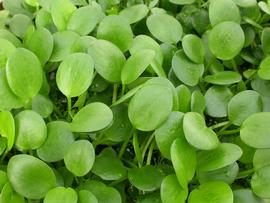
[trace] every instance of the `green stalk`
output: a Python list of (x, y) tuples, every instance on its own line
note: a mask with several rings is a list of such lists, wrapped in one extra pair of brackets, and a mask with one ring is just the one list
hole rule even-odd
[(155, 140), (153, 140), (149, 148), (147, 159), (146, 165), (150, 165), (151, 163), (152, 156), (154, 148), (156, 143), (155, 144)]

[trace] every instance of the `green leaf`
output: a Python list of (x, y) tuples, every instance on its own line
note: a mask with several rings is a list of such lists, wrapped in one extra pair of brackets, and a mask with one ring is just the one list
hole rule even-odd
[(76, 7), (69, 1), (71, 0), (59, 0), (55, 1), (51, 1), (51, 8), (50, 8), (53, 21), (59, 31), (61, 31), (66, 30), (68, 22), (71, 16), (76, 9)]
[(138, 4), (126, 8), (120, 11), (119, 15), (123, 17), (128, 20), (129, 24), (132, 24), (142, 20), (147, 14), (149, 10), (147, 6), (143, 4)]
[(201, 92), (197, 90), (196, 90), (192, 93), (191, 98), (191, 105), (190, 103), (191, 110), (192, 112), (196, 112), (202, 115), (203, 116), (205, 115), (203, 115), (205, 108), (205, 99)]
[(221, 71), (223, 72), (218, 72), (212, 75), (208, 75), (204, 78), (205, 82), (206, 82), (217, 85), (229, 85), (231, 84), (240, 82), (242, 80), (242, 76), (239, 73), (231, 71)]
[(233, 163), (239, 159), (242, 155), (242, 151), (240, 147), (234, 144), (228, 143), (221, 143), (216, 149), (207, 151), (202, 151), (198, 152), (197, 159), (198, 157), (198, 163), (197, 170), (200, 171), (211, 171), (225, 167)]
[(96, 197), (89, 191), (85, 190), (80, 190), (78, 193), (78, 203), (98, 203), (98, 201)]
[(183, 128), (185, 136), (187, 140), (190, 144), (196, 148), (203, 150), (212, 150), (218, 147), (219, 143), (217, 136), (214, 131), (206, 126), (205, 121), (202, 116), (198, 113), (194, 112), (190, 112), (185, 114), (183, 122)]
[(253, 166), (255, 170), (259, 170), (259, 169), (264, 167), (270, 165), (270, 160), (269, 155), (270, 149), (257, 149), (253, 157)]
[(262, 99), (260, 95), (260, 94), (255, 91), (251, 90), (247, 90), (239, 93), (233, 97), (230, 101), (228, 105), (228, 116), (230, 121), (234, 124), (240, 126), (243, 122), (246, 119), (253, 114), (259, 112), (261, 112), (263, 107), (262, 104)]
[[(64, 59), (58, 68), (56, 75), (56, 82), (59, 89), (65, 96), (69, 98), (74, 97), (80, 96), (82, 94), (88, 89), (92, 81), (94, 66), (92, 58), (87, 54), (83, 53), (75, 53), (68, 56), (68, 57)], [(80, 81), (79, 83), (77, 82)]]
[(21, 41), (13, 34), (12, 33), (5, 29), (0, 28), (0, 37), (7, 40), (12, 43), (15, 47), (19, 47), (22, 46)]
[(16, 140), (15, 144), (17, 149), (21, 151), (28, 150), (34, 150), (39, 148), (45, 141), (47, 137), (47, 130), (45, 122), (39, 114), (33, 111), (29, 110), (25, 110), (16, 115), (15, 119), (16, 133)]
[(251, 187), (253, 192), (258, 196), (262, 198), (270, 198), (270, 165), (261, 168), (254, 173), (251, 180)]
[[(270, 53), (270, 48), (269, 44), (270, 40), (270, 29), (267, 27), (266, 27), (262, 30), (261, 39), (262, 48), (265, 54), (266, 53)], [(264, 2), (260, 1), (262, 2), (258, 2), (261, 3), (266, 3)]]
[(25, 37), (26, 33), (27, 30), (30, 25), (32, 25), (32, 21), (31, 18), (26, 15), (22, 14), (15, 14), (11, 19), (9, 25), (11, 32), (17, 36), (18, 37), (22, 39)]
[(108, 126), (112, 122), (113, 118), (113, 114), (110, 108), (104, 104), (99, 102), (94, 102), (83, 107), (74, 117), (71, 124), (70, 124), (72, 132), (92, 132), (101, 130)]
[(25, 201), (24, 197), (20, 195), (16, 192), (13, 189), (10, 183), (8, 181), (4, 186), (0, 196), (0, 202), (11, 203), (25, 203)]
[(270, 70), (269, 72), (268, 68), (270, 64), (270, 56), (267, 56), (265, 59), (264, 58), (260, 64), (260, 66), (258, 72), (258, 76), (263, 79), (266, 80), (270, 80)]
[(184, 203), (188, 195), (188, 191), (183, 189), (178, 182), (176, 175), (172, 174), (165, 177), (162, 182), (160, 192), (161, 198), (163, 203)]
[(233, 193), (230, 187), (226, 184), (222, 182), (209, 182), (201, 185), (197, 188), (192, 191), (189, 196), (188, 203), (199, 203), (197, 202), (203, 203), (207, 203), (213, 201), (211, 202), (233, 203)]
[(118, 47), (110, 42), (105, 40), (97, 40), (92, 43), (91, 44), (88, 50), (88, 52), (94, 61), (96, 71), (105, 79), (109, 81), (110, 82), (120, 82), (121, 80), (121, 72), (124, 65), (126, 61), (125, 57)]
[(91, 172), (100, 177), (104, 180), (120, 180), (126, 177), (127, 171), (123, 164), (117, 157), (117, 155), (115, 151), (111, 148), (106, 148), (96, 157), (95, 162), (92, 170), (93, 171)]
[(128, 178), (131, 184), (137, 188), (144, 191), (153, 191), (159, 188), (161, 184), (164, 177), (164, 176), (163, 172), (159, 169), (151, 165), (148, 165), (141, 168), (133, 168), (129, 170), (128, 174)]
[(48, 98), (40, 94), (37, 94), (32, 100), (32, 110), (36, 112), (44, 118), (47, 118), (53, 111), (53, 105), (52, 101)]
[(78, 199), (76, 192), (72, 188), (56, 187), (56, 188), (49, 190), (44, 199), (44, 203), (57, 203), (61, 202), (70, 203), (77, 203), (77, 199)]
[(7, 80), (10, 87), (15, 94), (25, 100), (30, 99), (36, 95), (40, 89), (43, 81), (43, 72), (38, 58), (31, 52), (26, 49), (22, 48), (17, 48), (9, 58), (7, 64), (6, 70)]
[(32, 199), (39, 199), (44, 197), (49, 190), (56, 186), (56, 179), (52, 169), (45, 163), (38, 159), (29, 155), (21, 154), (13, 156), (9, 161), (7, 168), (7, 172), (8, 178), (14, 190), (24, 197)]
[[(3, 188), (8, 181), (7, 173), (4, 171), (0, 170), (0, 190), (1, 192)], [(1, 196), (0, 194), (0, 198), (1, 200)]]
[(61, 121), (54, 121), (47, 124), (47, 138), (44, 144), (38, 149), (37, 148), (37, 153), (38, 157), (47, 162), (54, 162), (59, 161), (63, 159), (65, 154), (69, 147), (74, 141), (74, 139), (73, 135), (70, 130), (68, 123)]
[(15, 47), (12, 43), (5, 39), (1, 39), (0, 37), (0, 45), (1, 43), (0, 52), (0, 68), (4, 68), (6, 65), (8, 59), (11, 54), (15, 51)]
[(94, 149), (92, 145), (89, 141), (85, 140), (79, 140), (71, 144), (65, 154), (64, 158), (64, 162), (67, 169), (77, 176), (83, 176), (87, 174), (91, 169), (93, 166), (95, 158), (95, 153)]
[(7, 140), (7, 151), (10, 151), (12, 148), (14, 144), (15, 138), (15, 124), (14, 119), (12, 115), (9, 111), (3, 111), (1, 112), (0, 113), (0, 134), (1, 136), (6, 138)]
[(195, 2), (195, 0), (169, 0), (170, 2), (174, 4), (181, 5), (191, 4)]
[(193, 86), (197, 85), (200, 79), (203, 74), (204, 70), (204, 65), (202, 64), (196, 64), (189, 60), (182, 50), (178, 50), (173, 57), (172, 62), (172, 68), (177, 78), (187, 85), (192, 86)]
[(61, 61), (65, 58), (72, 53), (72, 48), (74, 43), (79, 39), (79, 35), (76, 33), (72, 31), (64, 31), (60, 32), (57, 32), (53, 34), (54, 41), (54, 45), (53, 52), (50, 59), (50, 62), (57, 62)]
[(100, 7), (99, 7), (91, 5), (87, 6), (81, 7), (74, 11), (71, 16), (69, 20), (67, 25), (67, 29), (72, 30), (76, 32), (81, 35), (87, 35), (91, 32), (93, 31), (100, 19), (102, 14), (102, 11)]
[(114, 44), (123, 52), (127, 51), (131, 46), (132, 45), (133, 35), (131, 28), (128, 22), (124, 17), (117, 15), (110, 15), (108, 16), (107, 16), (101, 21), (97, 30), (97, 38), (106, 40), (111, 42)]
[(183, 50), (186, 55), (189, 59), (195, 63), (201, 64), (204, 62), (204, 58), (205, 52), (202, 41), (198, 36), (192, 34), (188, 34), (183, 37), (182, 42)]
[(188, 87), (184, 85), (181, 85), (176, 88), (176, 89), (178, 96), (178, 100), (182, 102), (179, 102), (179, 111), (181, 112), (185, 112), (183, 113), (190, 111), (191, 94), (191, 93)]
[(171, 158), (172, 162), (178, 181), (182, 188), (187, 189), (188, 189), (188, 183), (191, 181), (195, 174), (197, 162), (195, 149), (187, 143), (187, 141), (183, 138), (177, 138), (173, 143), (170, 148), (171, 154)]
[(25, 47), (34, 53), (39, 59), (42, 65), (43, 65), (48, 61), (51, 56), (53, 49), (53, 37), (49, 31), (46, 28), (40, 27), (32, 33), (28, 40), (25, 43)]
[(4, 69), (0, 69), (0, 98), (6, 98), (4, 99), (0, 99), (0, 110), (10, 110), (14, 108), (19, 108), (23, 106), (24, 104), (22, 100), (22, 99), (15, 95), (9, 86), (7, 81), (6, 74), (6, 70)]
[(209, 18), (212, 26), (214, 26), (220, 23), (225, 21), (229, 21), (234, 22), (240, 24), (241, 18), (239, 10), (233, 0), (222, 0), (214, 1), (216, 0), (212, 0), (210, 1), (209, 10)]
[(256, 196), (250, 189), (238, 189), (233, 191), (234, 197), (234, 202), (237, 203), (241, 203), (245, 202), (252, 203), (264, 203), (264, 201)]
[(233, 0), (235, 4), (236, 4), (241, 7), (255, 7), (257, 5), (257, 1), (255, 0)]
[[(236, 23), (231, 21), (226, 21), (221, 23), (220, 23), (214, 27), (211, 31), (209, 35), (209, 47), (212, 53), (219, 59), (224, 60), (228, 60), (232, 59), (238, 54), (239, 54), (242, 49), (244, 45), (245, 39), (244, 33), (242, 29), (239, 24)], [(223, 8), (221, 9), (228, 13), (230, 13), (228, 11)], [(219, 1), (214, 1), (214, 0), (210, 2), (221, 2)], [(227, 0), (223, 0), (221, 1), (227, 2)], [(231, 13), (230, 14), (234, 16), (234, 15), (235, 14)], [(229, 3), (232, 0), (228, 0)]]
[(163, 42), (165, 42), (175, 44), (181, 39), (183, 31), (180, 22), (178, 21), (173, 17), (167, 14), (153, 14), (147, 18), (146, 24), (149, 30), (154, 37)]
[(126, 62), (126, 63), (123, 68), (121, 74), (121, 78), (122, 84), (129, 84), (137, 79), (145, 70), (151, 63), (153, 60), (155, 56), (155, 52), (153, 50), (145, 49), (146, 50), (141, 50), (141, 51), (130, 56)]
[(73, 44), (71, 50), (72, 53), (76, 53), (78, 52), (87, 53), (89, 45), (95, 40), (97, 39), (91, 36), (82, 36), (78, 38)]
[[(7, 138), (3, 137), (0, 137), (0, 156), (4, 153), (7, 147)], [(1, 178), (1, 173), (0, 176)]]
[(168, 118), (160, 127), (155, 130), (155, 139), (159, 150), (164, 157), (170, 160), (171, 158), (171, 154), (170, 149), (172, 144), (176, 138), (179, 138), (184, 136), (182, 125), (183, 125), (183, 118), (184, 114), (180, 112), (171, 112)]
[(268, 124), (269, 124), (270, 120), (270, 113), (268, 112), (262, 112), (258, 113), (255, 113), (250, 116), (242, 123), (240, 132), (240, 136), (243, 142), (252, 147), (257, 148), (270, 148), (270, 143), (269, 138), (270, 128)]
[(148, 85), (143, 87), (139, 90), (136, 93), (132, 98), (129, 104), (128, 111), (128, 115), (131, 122), (133, 126), (137, 129), (144, 131), (151, 131), (157, 128), (167, 119), (169, 115), (172, 110), (173, 101), (172, 94), (169, 90), (171, 90), (168, 87), (159, 85)]
[(233, 95), (233, 94), (229, 88), (225, 86), (211, 86), (206, 92), (204, 98), (205, 96), (206, 108), (206, 112), (209, 116), (216, 117), (226, 117), (227, 115), (228, 104), (231, 99)]

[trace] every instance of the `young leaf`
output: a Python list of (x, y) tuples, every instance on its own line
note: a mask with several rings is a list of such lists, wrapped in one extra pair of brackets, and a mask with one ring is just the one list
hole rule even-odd
[(96, 197), (89, 191), (85, 190), (80, 190), (78, 193), (78, 203), (98, 203), (98, 201)]
[(129, 23), (132, 24), (137, 22), (143, 19), (147, 14), (149, 10), (147, 6), (143, 4), (138, 4), (126, 8), (122, 10), (120, 10), (122, 11), (118, 14), (128, 20)]
[(270, 73), (268, 69), (268, 68), (270, 64), (270, 57), (268, 56), (261, 62), (258, 72), (258, 76), (263, 79), (266, 80), (270, 80)]
[(190, 112), (185, 114), (183, 122), (183, 128), (185, 136), (187, 140), (190, 144), (196, 148), (203, 150), (212, 150), (218, 147), (219, 143), (217, 136), (213, 130), (207, 127), (203, 118), (199, 113), (194, 112)]
[(40, 160), (30, 155), (20, 154), (21, 155), (16, 155), (11, 158), (8, 163), (7, 168), (7, 172), (8, 178), (14, 190), (24, 197), (32, 199), (39, 199), (44, 197), (49, 190), (56, 186), (56, 178), (52, 170), (47, 164)]
[(94, 102), (83, 107), (74, 117), (71, 124), (70, 125), (72, 131), (75, 132), (92, 132), (101, 130), (108, 126), (112, 122), (113, 118), (113, 116), (112, 112), (110, 108), (104, 104), (99, 102)]
[(31, 18), (26, 15), (20, 14), (16, 14), (18, 15), (14, 15), (11, 19), (9, 25), (11, 32), (17, 36), (18, 37), (22, 39), (25, 37), (27, 30), (30, 25), (32, 25), (32, 21)]
[(173, 17), (167, 14), (152, 14), (152, 15), (148, 17), (146, 23), (149, 30), (154, 37), (163, 42), (165, 42), (175, 44), (181, 39), (183, 31), (180, 22), (179, 22)]
[(6, 65), (7, 61), (9, 57), (15, 50), (16, 49), (14, 45), (9, 41), (5, 39), (1, 39), (0, 37), (0, 45), (1, 43), (0, 52), (0, 68), (4, 68)]
[(64, 161), (65, 165), (69, 171), (71, 171), (74, 175), (79, 176), (83, 176), (87, 174), (91, 169), (93, 166), (95, 158), (95, 153), (94, 149), (92, 145), (89, 141), (85, 140), (78, 140), (80, 141), (76, 141), (70, 145), (64, 156)]
[(240, 74), (236, 72), (230, 71), (221, 71), (223, 72), (219, 72), (212, 75), (208, 75), (204, 78), (205, 82), (206, 82), (217, 85), (228, 85), (239, 82), (243, 79), (242, 78)]
[[(79, 96), (85, 92), (89, 87), (92, 81), (93, 73), (94, 69), (93, 66), (94, 66), (92, 58), (87, 54), (81, 53), (74, 53), (65, 58), (58, 68), (56, 75), (56, 82), (59, 89), (65, 96), (69, 98)], [(80, 81), (79, 83), (77, 82)]]
[(78, 199), (76, 192), (71, 188), (56, 187), (56, 188), (49, 190), (44, 199), (44, 203), (57, 203), (61, 202), (70, 203), (77, 203), (77, 199)]
[(270, 183), (269, 185), (270, 179), (270, 165), (266, 166), (257, 170), (256, 171), (253, 175), (251, 181), (251, 187), (253, 192), (258, 196), (262, 198), (270, 198)]
[(6, 70), (7, 80), (10, 87), (15, 94), (20, 97), (26, 100), (30, 99), (36, 95), (40, 89), (43, 81), (43, 72), (38, 58), (31, 52), (26, 49), (22, 48), (17, 48), (9, 58), (7, 64)]
[(117, 15), (109, 15), (104, 18), (100, 23), (97, 32), (97, 38), (106, 40), (111, 42), (114, 44), (123, 52), (127, 51), (131, 46), (133, 38), (133, 34), (130, 26), (128, 22), (124, 17)]
[(0, 134), (1, 136), (6, 138), (7, 140), (7, 149), (5, 150), (9, 151), (11, 150), (14, 144), (15, 138), (15, 124), (14, 119), (12, 115), (9, 111), (4, 111), (0, 112)]

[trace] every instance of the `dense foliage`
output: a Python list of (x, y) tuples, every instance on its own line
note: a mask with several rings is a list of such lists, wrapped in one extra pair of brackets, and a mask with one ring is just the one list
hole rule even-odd
[(65, 0), (3, 0), (4, 10), (0, 11), (0, 203), (125, 203), (211, 203), (270, 203), (270, 1), (242, 0)]

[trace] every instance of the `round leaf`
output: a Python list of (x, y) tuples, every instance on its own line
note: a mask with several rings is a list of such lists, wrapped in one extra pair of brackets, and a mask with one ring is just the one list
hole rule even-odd
[(80, 190), (78, 193), (78, 203), (98, 203), (98, 201), (96, 197), (89, 191), (85, 190)]
[(173, 17), (167, 14), (152, 14), (152, 15), (148, 17), (146, 23), (149, 30), (154, 37), (163, 42), (172, 43), (176, 44), (181, 38), (183, 32), (181, 24)]
[(254, 154), (253, 159), (253, 163), (254, 169), (258, 170), (259, 169), (264, 167), (265, 166), (270, 165), (270, 159), (269, 155), (270, 149), (257, 149), (255, 153)]
[(182, 50), (178, 51), (177, 51), (173, 57), (172, 62), (172, 68), (177, 78), (187, 85), (192, 86), (193, 86), (197, 85), (200, 79), (203, 74), (204, 70), (204, 65), (202, 64), (196, 64), (189, 60), (186, 56)]
[(270, 80), (270, 72), (268, 66), (269, 68), (270, 62), (270, 58), (268, 55), (261, 63), (258, 72), (259, 77), (265, 80)]
[(204, 118), (198, 113), (194, 112), (190, 112), (185, 114), (183, 122), (183, 128), (185, 136), (187, 140), (190, 144), (196, 148), (203, 150), (211, 150), (217, 148), (219, 144), (219, 141), (214, 131), (206, 126)]
[(79, 140), (71, 144), (65, 154), (64, 159), (65, 164), (68, 170), (70, 171), (77, 176), (83, 176), (87, 174), (91, 169), (94, 163), (95, 157), (95, 153), (94, 149), (92, 145), (89, 141), (85, 140)]
[(29, 99), (35, 96), (41, 88), (43, 80), (43, 72), (38, 58), (31, 52), (26, 49), (22, 48), (17, 48), (9, 58), (7, 64), (6, 70), (7, 80), (10, 87), (15, 94), (20, 97), (25, 99)]
[(181, 138), (179, 137), (184, 136), (182, 127), (183, 119), (184, 114), (180, 112), (171, 112), (168, 118), (160, 127), (155, 130), (155, 139), (158, 147), (162, 155), (166, 158), (170, 160), (171, 158), (171, 156), (170, 149), (173, 142), (176, 138)]
[(37, 94), (32, 100), (32, 110), (36, 112), (44, 118), (47, 118), (53, 111), (53, 105), (52, 101), (48, 98), (40, 94)]
[(270, 167), (268, 164), (268, 166), (261, 168), (254, 173), (251, 180), (251, 187), (253, 192), (258, 196), (262, 198), (270, 198)]
[(260, 95), (260, 94), (255, 91), (250, 90), (246, 90), (239, 93), (233, 97), (230, 101), (228, 105), (228, 115), (229, 119), (233, 124), (237, 125), (241, 125), (243, 121), (253, 114), (262, 111), (262, 99)]
[(120, 82), (121, 80), (121, 72), (126, 60), (125, 57), (118, 47), (111, 43), (111, 42), (104, 40), (95, 40), (90, 46), (88, 50), (88, 52), (94, 61), (96, 71), (105, 79), (111, 82)]
[(7, 172), (8, 178), (12, 186), (16, 192), (23, 196), (27, 198), (34, 199), (39, 199), (44, 197), (49, 190), (56, 186), (56, 179), (52, 169), (46, 164), (40, 160), (30, 155), (21, 154), (13, 156), (9, 161), (7, 168)]
[(229, 85), (231, 84), (240, 82), (242, 79), (241, 75), (239, 73), (231, 71), (221, 71), (223, 72), (218, 72), (213, 75), (208, 75), (204, 78), (205, 82), (206, 82), (217, 85)]
[(255, 113), (250, 116), (242, 123), (240, 132), (240, 136), (243, 142), (252, 147), (257, 148), (270, 148), (270, 139), (269, 141), (270, 128), (269, 124), (270, 120), (270, 113), (268, 112), (262, 112), (260, 113)]
[(181, 5), (191, 4), (195, 2), (195, 0), (169, 0), (170, 2), (174, 4)]
[(142, 88), (134, 95), (129, 104), (128, 111), (128, 115), (131, 122), (135, 128), (144, 131), (151, 131), (155, 129), (161, 125), (168, 117), (172, 109), (173, 102), (172, 95), (171, 91), (166, 86), (156, 85), (147, 85)]
[(133, 34), (130, 26), (128, 22), (124, 17), (117, 15), (109, 15), (104, 18), (100, 23), (97, 32), (97, 38), (107, 40), (113, 43), (123, 52), (127, 51), (131, 46), (133, 38)]
[(56, 82), (59, 89), (65, 96), (69, 98), (78, 96), (85, 92), (89, 87), (92, 81), (93, 73), (93, 61), (91, 57), (87, 54), (81, 53), (75, 53), (70, 55), (65, 59), (63, 61), (60, 65), (57, 71), (56, 76)]
[(148, 165), (141, 168), (133, 168), (129, 170), (128, 174), (128, 178), (131, 184), (135, 186), (137, 188), (144, 191), (153, 191), (159, 188), (161, 184), (162, 180), (164, 176), (160, 169), (156, 168), (155, 167), (151, 165)]
[(24, 38), (27, 30), (30, 25), (32, 25), (32, 21), (30, 17), (26, 15), (22, 14), (15, 14), (11, 19), (9, 25), (9, 27), (12, 33), (14, 33), (17, 37)]
[(94, 102), (85, 106), (75, 115), (71, 124), (70, 125), (73, 132), (92, 132), (101, 130), (108, 126), (112, 121), (113, 119), (113, 114), (109, 107), (102, 103), (98, 102)]
[(24, 197), (20, 195), (16, 192), (13, 189), (10, 183), (9, 182), (5, 184), (2, 191), (1, 190), (0, 200), (1, 202), (10, 203), (25, 203), (25, 201)]
[(46, 125), (44, 121), (40, 115), (33, 111), (29, 110), (25, 110), (16, 115), (15, 119), (16, 131), (16, 140), (15, 144), (17, 148), (21, 151), (26, 150), (34, 150), (40, 147), (45, 141), (47, 137), (47, 130)]
[(234, 144), (228, 143), (221, 143), (216, 149), (208, 151), (202, 151), (198, 152), (197, 159), (198, 157), (198, 163), (197, 170), (200, 171), (210, 171), (222, 168), (231, 164), (238, 160), (242, 155), (242, 151), (240, 147)]
[(184, 52), (189, 59), (195, 63), (202, 64), (204, 60), (204, 57), (205, 53), (202, 41), (198, 36), (192, 34), (188, 34), (184, 36), (182, 40), (182, 44)]
[[(209, 47), (212, 53), (218, 58), (222, 60), (229, 60), (234, 58), (240, 52), (244, 45), (245, 39), (244, 33), (242, 29), (239, 24), (230, 21), (226, 21), (218, 24), (211, 30), (209, 37)], [(227, 13), (229, 12), (223, 9), (225, 8), (221, 8)], [(213, 2), (220, 2), (218, 1), (210, 1)], [(234, 15), (235, 14), (231, 13), (230, 14), (234, 16)], [(223, 0), (221, 1), (226, 1), (227, 3), (227, 0)]]
[(196, 189), (193, 190), (190, 194), (188, 201), (188, 203), (199, 203), (197, 202), (204, 203), (214, 202), (225, 203), (233, 203), (233, 193), (230, 187), (226, 184), (222, 182), (209, 182), (201, 185)]
[(137, 22), (143, 19), (147, 14), (149, 10), (147, 6), (143, 4), (138, 4), (126, 8), (122, 10), (120, 10), (122, 11), (118, 14), (128, 20), (129, 23), (132, 24)]
[(0, 52), (0, 68), (4, 68), (6, 65), (6, 63), (10, 55), (14, 52), (16, 48), (15, 47), (12, 43), (5, 39), (1, 39), (0, 37), (0, 45), (1, 43)]
[(255, 7), (257, 5), (257, 1), (255, 0), (233, 0), (235, 4), (236, 4), (241, 7)]
[(70, 203), (77, 203), (77, 199), (78, 199), (76, 192), (71, 188), (56, 187), (56, 188), (50, 190), (46, 195), (44, 199), (44, 203), (57, 203), (61, 202)]
[(6, 138), (7, 140), (7, 151), (10, 151), (12, 148), (14, 144), (15, 136), (15, 124), (14, 119), (12, 115), (9, 111), (3, 111), (1, 112), (0, 113), (0, 134), (1, 136)]
[(234, 197), (234, 203), (241, 203), (245, 202), (252, 203), (264, 203), (264, 201), (256, 196), (251, 190), (247, 189), (238, 189), (233, 191)]
[(134, 54), (129, 57), (124, 66), (121, 73), (121, 80), (123, 84), (128, 84), (136, 80), (145, 70), (151, 63), (153, 60), (155, 56), (155, 52), (152, 50), (146, 49)]
[(69, 147), (74, 141), (74, 139), (73, 135), (70, 130), (68, 123), (66, 123), (62, 121), (55, 121), (47, 124), (47, 138), (45, 142), (37, 151), (38, 156), (43, 160), (47, 162), (54, 162), (59, 161), (63, 159), (65, 154)]

